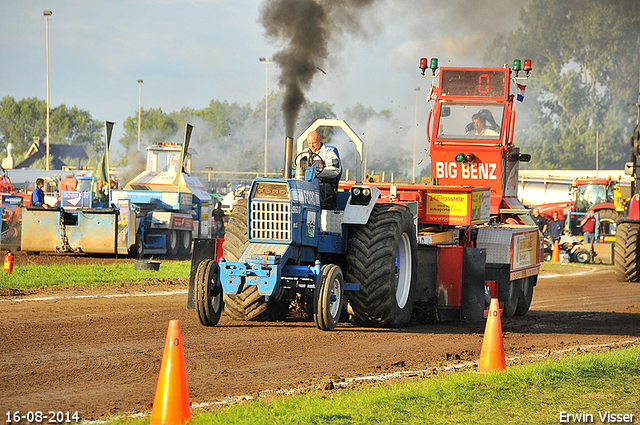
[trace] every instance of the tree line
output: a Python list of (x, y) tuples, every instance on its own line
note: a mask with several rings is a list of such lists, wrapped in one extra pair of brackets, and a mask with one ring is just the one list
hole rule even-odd
[(637, 119), (638, 109), (627, 105), (638, 102), (640, 62), (640, 3), (636, 0), (534, 0), (520, 12), (521, 27), (508, 34), (498, 34), (488, 47), (484, 56), (485, 64), (509, 63), (515, 58), (532, 59), (534, 68), (517, 121), (515, 140), (523, 152), (531, 153), (532, 157), (529, 167), (543, 169), (595, 169), (597, 138), (599, 169), (622, 169), (630, 154), (629, 138)]
[[(194, 169), (202, 170), (206, 168), (221, 171), (261, 172), (264, 167), (264, 150), (265, 100), (258, 102), (255, 107), (213, 99), (207, 108), (200, 109), (184, 108), (180, 111), (166, 112), (159, 108), (141, 109), (141, 150), (156, 142), (164, 141), (183, 142), (185, 123), (194, 125), (190, 146), (198, 153), (193, 157)], [(17, 100), (7, 95), (0, 103), (0, 144), (14, 143), (16, 157), (28, 149), (34, 136), (45, 140), (46, 102), (35, 98)], [(103, 123), (92, 119), (89, 112), (63, 105), (52, 110), (51, 117), (51, 143), (83, 145), (90, 155), (84, 166), (95, 166), (95, 159), (101, 156), (104, 144)], [(340, 117), (359, 129), (370, 127), (375, 120), (377, 130), (370, 143), (377, 146), (387, 146), (390, 134), (397, 133), (402, 126), (388, 110), (377, 112), (372, 108), (358, 104), (345, 110)], [(283, 168), (284, 144), (282, 102), (284, 97), (280, 92), (269, 95), (268, 108), (268, 172), (278, 172)], [(410, 165), (409, 150), (395, 145), (392, 153), (380, 148), (372, 148), (368, 159), (377, 172), (394, 172), (398, 178), (407, 177), (407, 172), (400, 171)], [(116, 161), (112, 158), (112, 166), (127, 166), (131, 160), (142, 163), (142, 155), (137, 151), (138, 129), (138, 111), (123, 122), (124, 134), (118, 141), (128, 154)], [(297, 126), (300, 133), (318, 118), (337, 118), (333, 106), (326, 102), (307, 101), (299, 114)], [(355, 151), (345, 151), (343, 155), (348, 163), (355, 164)], [(320, 129), (321, 137), (326, 141), (332, 137), (332, 129)]]

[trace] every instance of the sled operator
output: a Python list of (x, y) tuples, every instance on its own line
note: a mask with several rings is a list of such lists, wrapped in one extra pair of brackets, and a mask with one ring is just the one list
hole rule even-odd
[(472, 116), (473, 128), (465, 134), (468, 136), (498, 136), (498, 133), (492, 129), (486, 126), (486, 121), (484, 117), (480, 114), (475, 114)]

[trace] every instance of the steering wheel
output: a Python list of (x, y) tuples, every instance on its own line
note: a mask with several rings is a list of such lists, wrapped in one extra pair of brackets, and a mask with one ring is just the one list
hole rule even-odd
[(310, 162), (313, 162), (316, 157), (321, 164), (321, 169), (318, 171), (322, 171), (326, 166), (326, 165), (325, 161), (321, 158), (319, 154), (311, 151), (312, 150), (304, 150), (299, 153), (298, 153), (294, 159), (294, 164), (298, 164), (298, 159), (303, 155), (308, 154)]

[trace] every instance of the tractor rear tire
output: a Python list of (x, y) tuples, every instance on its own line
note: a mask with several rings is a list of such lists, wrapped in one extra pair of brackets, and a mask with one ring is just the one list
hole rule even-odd
[(141, 233), (137, 233), (135, 237), (135, 241), (134, 245), (130, 247), (129, 251), (129, 255), (131, 258), (142, 259), (144, 255), (144, 244), (142, 239), (142, 235)]
[(207, 259), (200, 262), (198, 266), (195, 279), (196, 297), (196, 304), (198, 316), (203, 326), (214, 326), (218, 324), (222, 311), (224, 307), (223, 300), (222, 288), (216, 285), (218, 274), (218, 264), (211, 259)]
[(167, 230), (165, 233), (166, 251), (167, 251), (166, 255), (169, 257), (177, 257), (179, 253), (179, 231), (175, 230)]
[[(225, 315), (234, 320), (250, 321), (254, 320), (259, 321), (267, 320), (269, 318), (268, 309), (268, 304), (265, 300), (265, 297), (259, 294), (257, 286), (253, 285), (248, 285), (243, 287), (239, 294), (224, 294)], [(238, 261), (247, 245), (248, 245), (247, 230), (247, 199), (240, 199), (233, 209), (229, 221), (225, 230), (225, 239), (223, 243), (223, 257), (225, 261), (232, 262)]]
[(224, 294), (225, 315), (234, 320), (249, 321), (265, 321), (269, 319), (268, 310), (268, 305), (265, 301), (265, 297), (259, 294), (257, 285), (246, 285), (239, 294)]
[(350, 226), (349, 231), (346, 282), (359, 283), (359, 290), (346, 292), (349, 303), (350, 321), (357, 325), (397, 328), (407, 326), (412, 316), (416, 288), (417, 246), (413, 216), (407, 207), (395, 204), (376, 204), (373, 209), (366, 225)]
[(188, 230), (186, 231), (178, 231), (179, 239), (179, 255), (182, 257), (187, 257), (191, 254), (192, 242), (192, 232)]
[(638, 236), (640, 229), (640, 223), (632, 223), (626, 222), (619, 224), (617, 228), (616, 239), (614, 247), (614, 259), (616, 280), (623, 282), (636, 282), (640, 281), (640, 275), (638, 257), (638, 251), (640, 248)]
[(223, 244), (223, 255), (226, 261), (234, 262), (239, 260), (244, 250), (248, 244), (247, 229), (247, 199), (241, 199), (231, 213), (230, 218), (225, 230), (225, 236)]
[(516, 279), (518, 280), (513, 280), (508, 283), (509, 286), (506, 298), (503, 300), (504, 304), (503, 309), (503, 313), (504, 317), (513, 317), (516, 313), (519, 301), (520, 295), (523, 279)]

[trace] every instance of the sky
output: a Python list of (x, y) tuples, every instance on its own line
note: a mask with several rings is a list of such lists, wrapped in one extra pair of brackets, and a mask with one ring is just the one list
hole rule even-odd
[[(167, 113), (185, 108), (205, 109), (213, 99), (254, 106), (265, 97), (266, 67), (258, 58), (269, 58), (283, 47), (280, 41), (267, 39), (259, 20), (261, 7), (269, 7), (270, 0), (111, 0), (107, 1), (65, 0), (3, 0), (0, 6), (0, 97), (11, 96), (17, 100), (29, 97), (46, 98), (46, 25), (43, 10), (53, 11), (49, 23), (49, 46), (50, 104), (52, 108), (61, 104), (89, 111), (95, 120), (115, 122), (111, 158), (125, 155), (117, 140), (124, 134), (123, 124), (126, 118), (137, 115), (139, 98), (144, 109), (160, 108)], [(425, 100), (431, 80), (422, 77), (418, 68), (420, 57), (438, 57), (441, 66), (480, 66), (486, 47), (498, 32), (507, 33), (519, 27), (519, 13), (529, 0), (374, 0), (370, 7), (364, 8), (359, 21), (345, 23), (359, 29), (338, 34), (328, 43), (329, 55), (305, 95), (309, 100), (333, 104), (339, 119), (345, 108), (361, 104), (377, 111), (391, 110), (396, 118), (410, 126), (415, 125), (416, 91), (418, 87), (418, 119), (422, 132), (429, 108)], [(270, 92), (283, 90), (278, 86), (279, 68), (271, 63), (268, 69), (268, 87)], [(143, 80), (140, 96), (138, 79)]]

